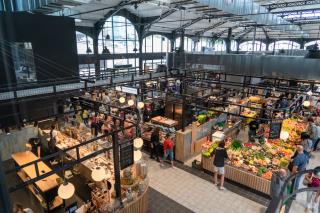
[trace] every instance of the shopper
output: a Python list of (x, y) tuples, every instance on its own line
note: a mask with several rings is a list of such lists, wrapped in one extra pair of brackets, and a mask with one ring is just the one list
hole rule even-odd
[[(297, 149), (294, 159), (293, 157), (292, 166), (291, 174), (295, 174), (297, 173), (305, 170), (308, 161), (308, 157), (304, 154), (304, 151), (303, 146), (299, 145), (298, 144)], [(301, 177), (302, 176), (298, 175), (294, 178), (293, 183), (293, 189), (295, 190), (299, 189), (299, 185)]]
[(158, 127), (156, 127), (152, 133), (151, 136), (151, 151), (150, 158), (154, 158), (154, 156), (156, 160), (159, 161), (159, 150), (160, 138), (159, 140), (160, 134), (159, 136), (160, 132), (160, 128)]
[(252, 120), (249, 124), (249, 129), (248, 134), (249, 140), (250, 142), (254, 142), (255, 140), (255, 136), (256, 138), (257, 131), (259, 128), (259, 122), (256, 120)]
[(308, 121), (310, 123), (309, 130), (311, 137), (311, 138), (313, 142), (313, 151), (316, 151), (317, 149), (317, 147), (320, 141), (320, 127), (315, 123), (313, 118), (309, 118)]
[(56, 151), (56, 147), (58, 132), (57, 133), (56, 127), (55, 125), (51, 125), (50, 136), (50, 140), (48, 146), (50, 154), (51, 153), (57, 152)]
[(286, 97), (283, 97), (281, 101), (280, 102), (280, 107), (278, 108), (283, 109), (284, 109), (288, 107), (289, 105), (289, 103)]
[(13, 211), (13, 213), (33, 213), (33, 211), (29, 208), (22, 208), (24, 207), (20, 204), (16, 203), (14, 206)]
[[(307, 186), (310, 188), (313, 187), (320, 187), (320, 167), (316, 167), (312, 173), (306, 174), (305, 179), (308, 184)], [(312, 191), (307, 191), (307, 203), (306, 212), (310, 212), (309, 211), (313, 212), (316, 205), (318, 201), (319, 197), (319, 190), (318, 192)]]
[(225, 148), (225, 144), (224, 142), (220, 142), (218, 146), (214, 152), (213, 156), (214, 160), (213, 159), (214, 169), (214, 173), (215, 171), (214, 178), (214, 183), (217, 187), (218, 183), (218, 174), (221, 175), (220, 184), (220, 190), (224, 190), (224, 168), (225, 160), (228, 159), (228, 155), (226, 150)]
[(88, 126), (89, 113), (87, 109), (84, 109), (82, 115), (83, 120), (85, 125)]
[[(280, 193), (285, 182), (286, 176), (287, 178), (287, 173), (285, 169), (280, 169), (280, 170), (273, 173), (272, 175), (270, 187), (270, 195), (272, 199), (276, 198), (280, 196)], [(283, 195), (286, 195), (287, 193), (287, 191), (286, 188)]]
[(91, 127), (91, 135), (94, 137), (96, 137), (98, 134), (97, 121), (98, 123), (97, 113), (93, 113), (95, 114), (91, 117), (91, 125), (90, 123)]
[(308, 134), (305, 132), (304, 131), (301, 135), (301, 139), (302, 141), (301, 145), (302, 145), (304, 149), (304, 154), (308, 157), (308, 161), (310, 159), (311, 153), (313, 147), (313, 143), (311, 139), (310, 138), (309, 134)]
[[(173, 152), (174, 144), (171, 138), (170, 139), (170, 134), (166, 134), (166, 138), (163, 145), (164, 147), (164, 154), (163, 161), (165, 161), (169, 156), (170, 158), (172, 168), (173, 166), (173, 162), (174, 154)], [(163, 165), (163, 162), (160, 164)]]

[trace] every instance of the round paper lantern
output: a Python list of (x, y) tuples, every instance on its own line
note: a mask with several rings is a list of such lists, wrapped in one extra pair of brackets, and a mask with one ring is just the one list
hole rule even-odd
[(74, 195), (75, 189), (74, 185), (72, 183), (66, 182), (62, 184), (61, 184), (58, 189), (58, 196), (63, 199), (65, 200), (70, 198)]
[(143, 139), (141, 138), (138, 138), (134, 139), (134, 146), (136, 149), (140, 149), (143, 145)]
[(304, 101), (303, 104), (304, 107), (310, 107), (311, 103), (310, 101)]
[(286, 141), (289, 137), (289, 133), (286, 131), (281, 131), (280, 134), (280, 139), (285, 140)]
[(104, 168), (100, 167), (95, 167), (97, 168), (94, 168), (91, 174), (91, 176), (94, 181), (99, 182), (105, 179), (106, 177), (106, 173)]
[(129, 106), (133, 106), (134, 105), (134, 101), (133, 100), (129, 100), (128, 103)]
[(144, 107), (144, 103), (142, 102), (138, 102), (138, 105), (137, 105), (139, 109), (145, 108)]
[(124, 101), (126, 101), (124, 97), (120, 97), (119, 100), (119, 102), (122, 104), (126, 102)]
[(141, 160), (142, 156), (142, 152), (139, 150), (135, 151), (134, 152), (134, 161), (136, 162), (140, 160)]

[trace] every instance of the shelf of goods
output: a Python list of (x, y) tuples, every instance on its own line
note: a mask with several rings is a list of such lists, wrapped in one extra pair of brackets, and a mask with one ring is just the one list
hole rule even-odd
[[(289, 137), (287, 141), (279, 139), (273, 139), (271, 140), (267, 139), (263, 142), (254, 144), (248, 143), (244, 143), (236, 139), (232, 139), (229, 137), (225, 139), (227, 152), (230, 159), (227, 163), (225, 169), (225, 177), (229, 179), (266, 194), (270, 194), (270, 181), (273, 171), (279, 170), (281, 168), (287, 169), (291, 156), (294, 154), (296, 145), (300, 143), (300, 136), (301, 132), (305, 131), (308, 125), (300, 119), (296, 118), (291, 118), (283, 121), (282, 126), (282, 131), (288, 131)], [(218, 144), (218, 142), (207, 142), (201, 147), (203, 148), (202, 155), (202, 168), (213, 173), (213, 164), (211, 156)], [(268, 127), (264, 126), (266, 139), (268, 137), (269, 131)]]
[[(27, 186), (27, 187), (40, 203), (45, 210), (50, 211), (59, 207), (63, 205), (63, 200), (57, 196), (58, 186), (59, 186), (58, 182), (60, 178), (58, 175), (54, 174), (45, 178)], [(21, 166), (29, 163), (39, 159), (39, 158), (35, 156), (32, 152), (28, 151), (24, 152), (19, 152), (11, 155), (16, 165)], [(37, 177), (37, 176), (34, 164), (23, 168), (16, 173), (24, 182)], [(44, 175), (52, 170), (43, 162), (41, 161), (37, 163), (40, 175)]]
[[(73, 168), (73, 173), (81, 175), (91, 182), (96, 183), (91, 186), (93, 190), (91, 194), (92, 199), (87, 208), (99, 209), (103, 211), (112, 210), (112, 211), (116, 208), (115, 201), (115, 189), (114, 166), (111, 151), (104, 153), (84, 161)], [(121, 196), (124, 204), (124, 208), (120, 209), (119, 212), (124, 213), (143, 213), (147, 211), (148, 205), (148, 189), (147, 168), (145, 163), (141, 162), (137, 162), (137, 163), (121, 171)], [(102, 139), (85, 146), (80, 146), (79, 151), (80, 157), (84, 157), (95, 151), (102, 149), (102, 147), (111, 146), (111, 144), (106, 140)], [(57, 148), (62, 149), (81, 143), (77, 140), (69, 137), (65, 134), (60, 132), (58, 134), (58, 138)], [(107, 183), (103, 182), (95, 182), (92, 178), (92, 172), (97, 166), (104, 169), (106, 173), (106, 179)], [(68, 156), (75, 160), (77, 155), (75, 149), (67, 152)], [(108, 189), (105, 189), (105, 185), (109, 185)]]

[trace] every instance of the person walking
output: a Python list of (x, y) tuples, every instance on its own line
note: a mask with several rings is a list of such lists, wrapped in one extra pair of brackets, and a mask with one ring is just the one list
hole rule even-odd
[[(308, 184), (307, 187), (310, 188), (316, 187), (320, 187), (320, 167), (316, 167), (313, 172), (306, 174), (305, 179)], [(314, 212), (314, 209), (318, 201), (319, 195), (319, 191), (315, 192), (316, 191), (307, 191), (307, 203), (306, 212)]]
[(224, 142), (220, 142), (218, 146), (214, 152), (213, 156), (214, 172), (214, 183), (217, 187), (218, 185), (218, 174), (221, 176), (220, 181), (220, 190), (224, 190), (224, 177), (225, 171), (224, 166), (226, 158), (227, 159), (229, 159), (227, 152), (225, 148), (225, 144)]
[(160, 128), (158, 127), (156, 127), (152, 133), (151, 136), (151, 151), (150, 158), (154, 158), (155, 156), (155, 158), (159, 163), (159, 142), (160, 144), (159, 138)]
[[(166, 134), (166, 138), (164, 142), (164, 154), (163, 161), (167, 159), (169, 156), (170, 158), (172, 168), (173, 166), (173, 162), (174, 154), (173, 152), (174, 144), (171, 138), (170, 139), (170, 134)], [(163, 162), (161, 164), (163, 167)]]
[[(298, 144), (297, 149), (294, 159), (293, 157), (292, 166), (291, 174), (296, 174), (299, 172), (306, 170), (306, 166), (308, 161), (308, 157), (304, 154), (304, 150), (303, 146), (299, 145)], [(300, 182), (301, 176), (301, 175), (297, 175), (293, 180), (293, 189), (298, 191)]]
[[(279, 197), (280, 195), (281, 190), (285, 182), (286, 176), (287, 178), (287, 173), (285, 169), (280, 169), (279, 171), (273, 172), (271, 179), (270, 190), (270, 195), (272, 199), (275, 198)], [(286, 191), (287, 191), (286, 189), (284, 195), (286, 195)]]
[(301, 133), (301, 137), (302, 141), (301, 145), (302, 145), (304, 149), (304, 153), (308, 158), (308, 163), (311, 155), (311, 153), (313, 146), (313, 142), (310, 138), (309, 134), (306, 133), (306, 132), (302, 132), (304, 133)]
[(317, 149), (317, 147), (320, 141), (320, 127), (315, 123), (313, 118), (309, 118), (308, 121), (310, 124), (309, 129), (311, 138), (313, 142), (313, 151), (316, 151)]

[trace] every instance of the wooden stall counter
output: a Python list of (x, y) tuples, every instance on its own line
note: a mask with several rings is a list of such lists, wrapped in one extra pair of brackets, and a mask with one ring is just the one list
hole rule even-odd
[(170, 127), (176, 127), (174, 126), (178, 125), (178, 121), (173, 120), (165, 117), (159, 116), (157, 116), (153, 118), (152, 117), (151, 122), (155, 123), (165, 126), (172, 128)]
[[(63, 205), (63, 200), (57, 196), (58, 185), (57, 179), (60, 178), (56, 173), (45, 178), (27, 186), (27, 187), (34, 195), (38, 199), (41, 204), (45, 202), (47, 210), (52, 210), (62, 205)], [(39, 158), (35, 156), (31, 151), (27, 151), (25, 152), (21, 152), (12, 154), (12, 158), (18, 166), (22, 166), (26, 164), (39, 159)], [(21, 169), (17, 174), (22, 180), (22, 181), (26, 181), (37, 177), (36, 170), (34, 165), (30, 165)], [(39, 175), (42, 175), (52, 171), (44, 162), (41, 161), (37, 163), (39, 172)]]
[[(268, 195), (270, 195), (270, 186), (271, 182), (268, 180), (261, 177), (256, 176), (256, 175), (230, 165), (225, 165), (225, 176), (226, 178), (236, 182), (253, 189)], [(213, 173), (214, 169), (212, 159), (202, 156), (201, 160), (202, 166), (202, 168)]]

